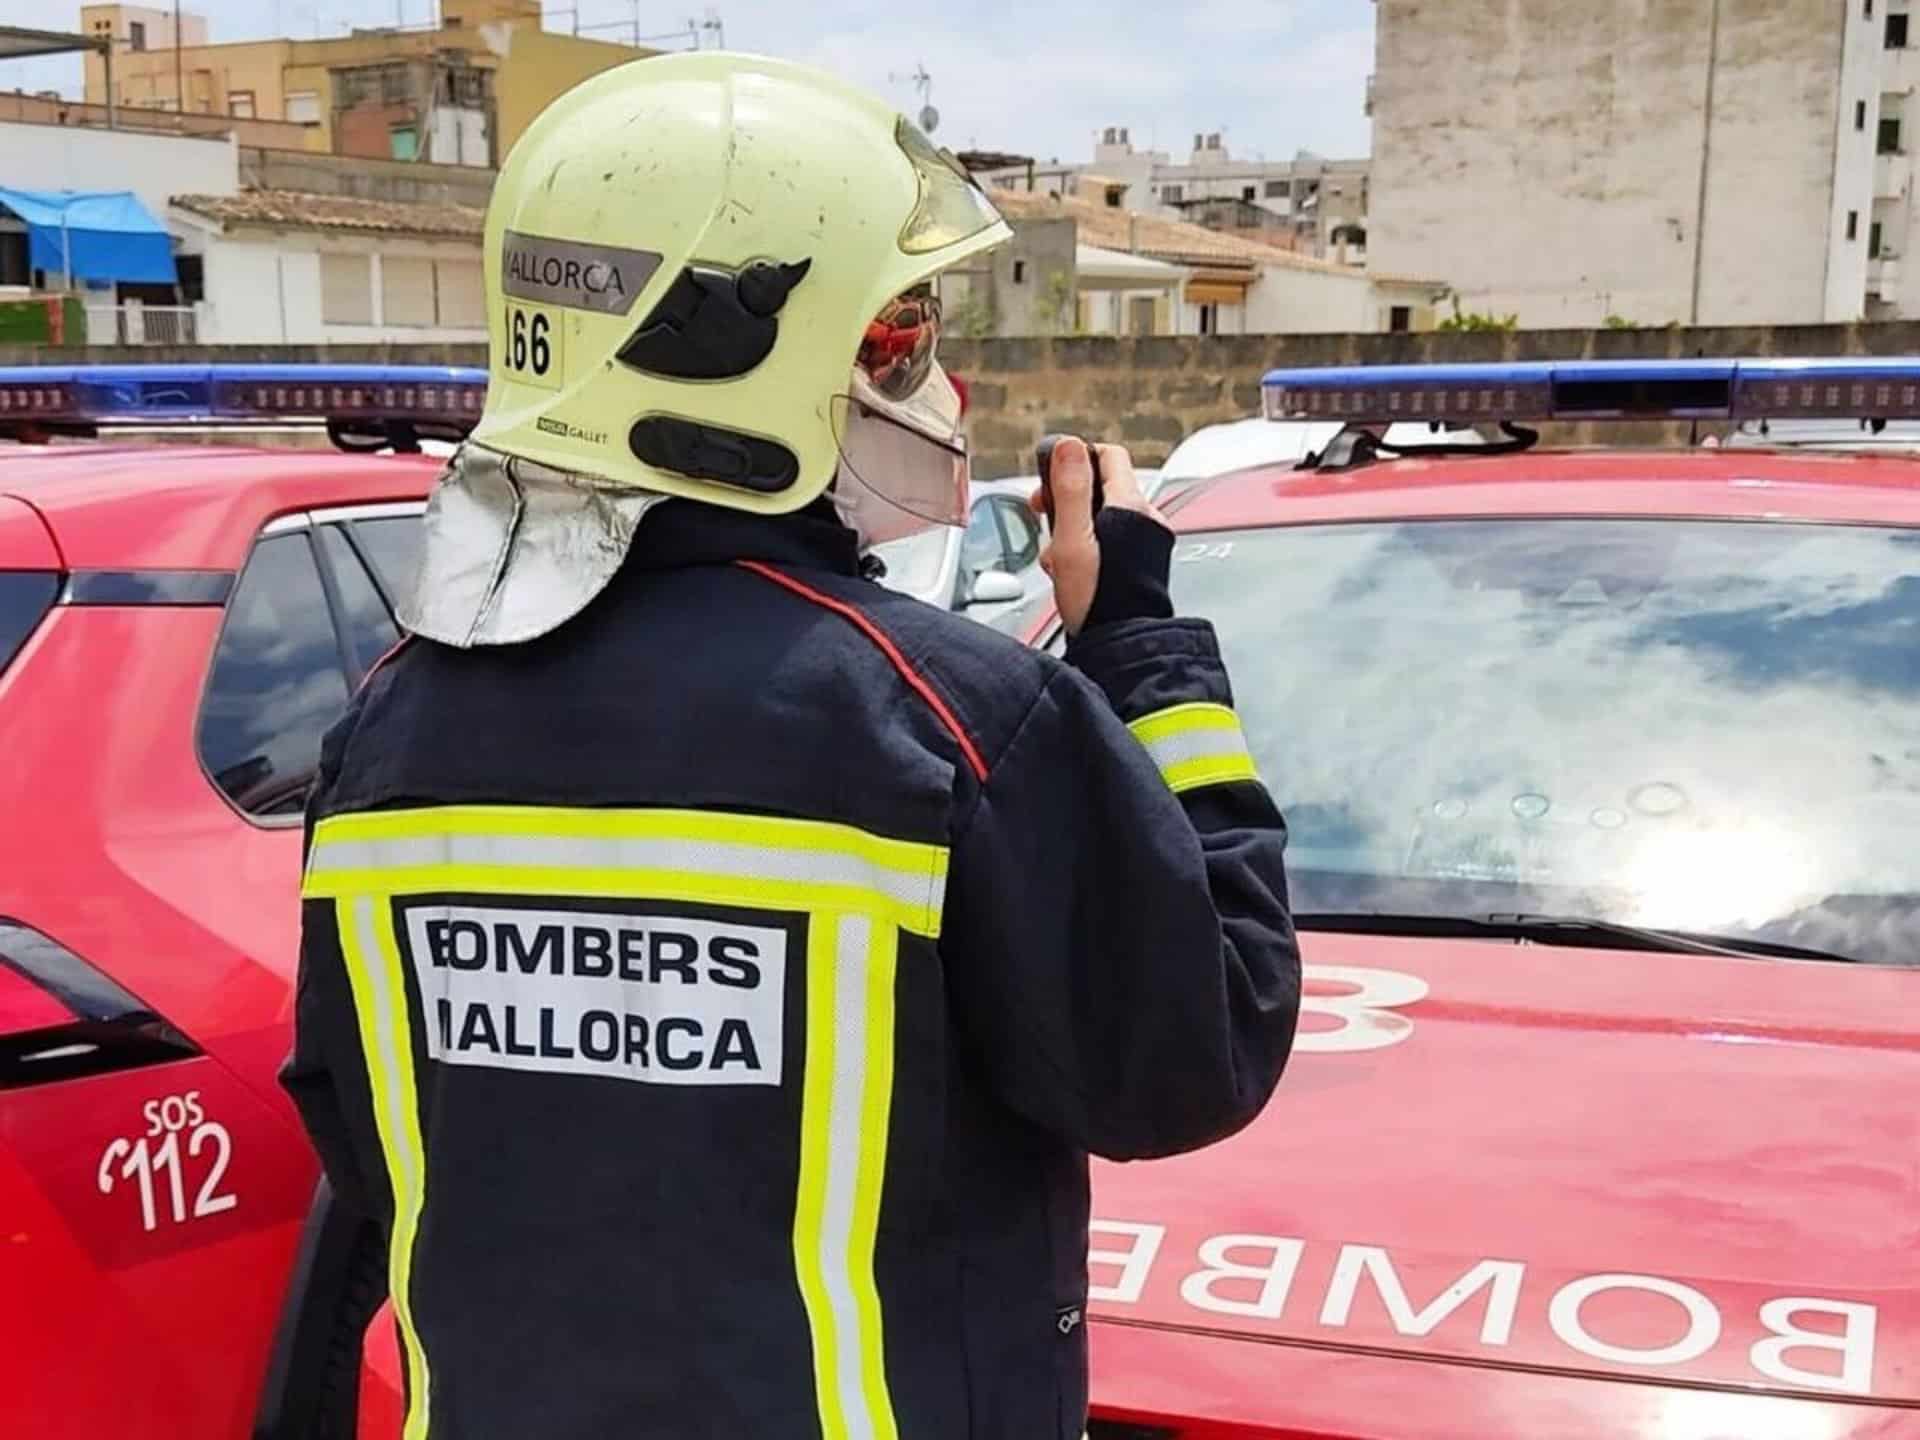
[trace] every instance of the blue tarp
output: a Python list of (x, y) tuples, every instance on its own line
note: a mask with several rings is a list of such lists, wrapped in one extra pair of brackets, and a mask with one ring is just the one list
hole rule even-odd
[(0, 187), (0, 203), (28, 226), (30, 266), (45, 271), (48, 279), (70, 272), (76, 281), (110, 281), (175, 284), (176, 276), (171, 239), (163, 224), (129, 191), (59, 191), (19, 190)]

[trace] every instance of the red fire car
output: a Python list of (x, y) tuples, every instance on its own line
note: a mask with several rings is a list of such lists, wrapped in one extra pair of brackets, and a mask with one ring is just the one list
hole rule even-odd
[[(312, 1440), (351, 1433), (358, 1331), (384, 1291), (378, 1241), (315, 1210), (315, 1162), (274, 1074), (289, 1045), (303, 798), (320, 737), (365, 669), (395, 638), (391, 599), (408, 566), (434, 464), (423, 459), (102, 444), (9, 448), (0, 465), (0, 1292), (0, 1429), (7, 1436)], [(371, 443), (374, 407), (418, 418), (431, 433), (447, 433), (446, 411), (471, 414), (485, 379), (469, 372), (331, 371), (338, 396), (310, 388), (313, 372), (152, 370), (0, 372), (0, 432), (41, 436), (88, 429), (97, 415), (229, 421), (248, 412), (323, 415)]]

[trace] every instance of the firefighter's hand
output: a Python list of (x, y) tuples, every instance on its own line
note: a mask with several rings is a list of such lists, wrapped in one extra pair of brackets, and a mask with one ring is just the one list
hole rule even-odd
[[(1164, 519), (1141, 494), (1129, 452), (1120, 445), (1103, 444), (1096, 446), (1103, 485), (1103, 508), (1097, 522), (1092, 510), (1093, 476), (1085, 443), (1070, 436), (1059, 441), (1051, 457), (1050, 472), (1053, 508), (1050, 542), (1042, 552), (1039, 563), (1052, 580), (1058, 609), (1069, 635), (1077, 634), (1092, 618), (1096, 623), (1162, 612), (1172, 539)], [(1036, 490), (1029, 502), (1036, 513), (1045, 514), (1044, 491)], [(1103, 575), (1103, 541), (1107, 568)]]

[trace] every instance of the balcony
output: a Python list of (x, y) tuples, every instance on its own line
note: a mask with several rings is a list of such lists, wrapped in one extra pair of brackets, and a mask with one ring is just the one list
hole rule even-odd
[(87, 343), (93, 345), (155, 345), (188, 346), (198, 342), (199, 317), (195, 306), (167, 306), (88, 304), (86, 308), (87, 324)]
[(1874, 165), (1874, 199), (1879, 200), (1898, 200), (1906, 195), (1911, 180), (1912, 166), (1911, 157), (1903, 150), (1876, 154)]

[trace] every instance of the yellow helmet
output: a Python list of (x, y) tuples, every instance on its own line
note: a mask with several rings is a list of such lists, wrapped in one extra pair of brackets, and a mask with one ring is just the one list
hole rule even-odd
[[(510, 153), (495, 186), (484, 233), (491, 377), (476, 444), (604, 487), (678, 495), (757, 512), (791, 512), (825, 492), (844, 460), (848, 407), (907, 399), (898, 346), (859, 370), (873, 321), (940, 270), (1008, 238), (1007, 225), (968, 175), (884, 103), (814, 69), (758, 57), (699, 51), (640, 60), (591, 78), (558, 99), (536, 119)], [(884, 457), (888, 445), (869, 431), (859, 445)]]

